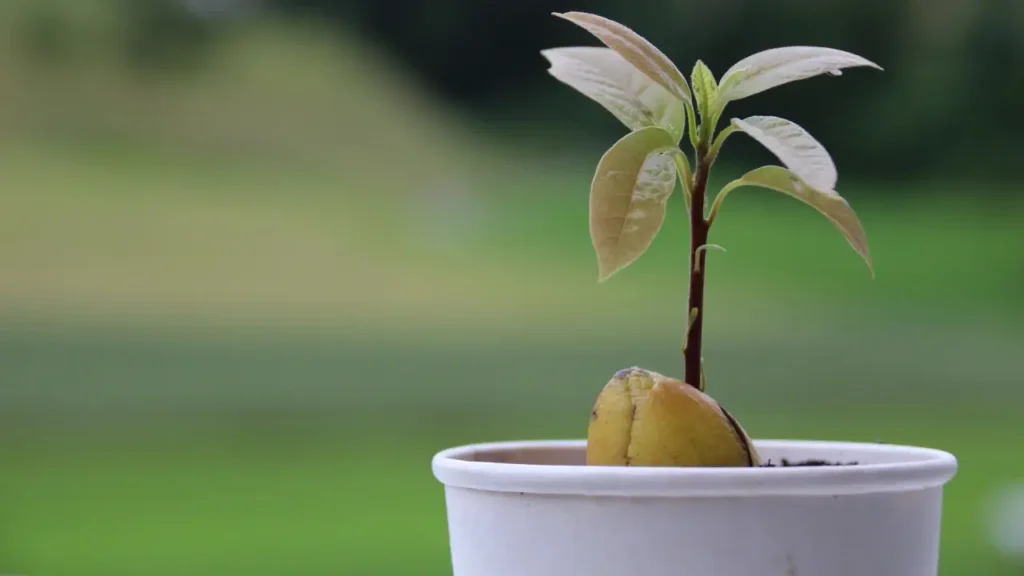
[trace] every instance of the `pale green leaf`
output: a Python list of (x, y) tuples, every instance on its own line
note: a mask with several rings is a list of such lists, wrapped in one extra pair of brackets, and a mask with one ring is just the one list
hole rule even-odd
[(603, 17), (583, 12), (569, 12), (567, 13), (554, 13), (554, 15), (572, 22), (591, 33), (607, 46), (620, 54), (635, 67), (679, 99), (690, 102), (691, 94), (685, 78), (672, 61), (650, 42), (624, 25)]
[(713, 74), (710, 70), (702, 61), (698, 60), (695, 65), (691, 75), (691, 81), (694, 99), (701, 116), (703, 125), (712, 125), (717, 121), (718, 107), (717, 101), (718, 95), (718, 86)]
[(764, 146), (781, 160), (787, 168), (813, 187), (820, 190), (831, 190), (835, 188), (837, 180), (837, 170), (827, 150), (802, 127), (788, 120), (772, 116), (753, 116), (742, 120), (732, 119), (733, 126), (746, 133)]
[(691, 200), (693, 181), (693, 177), (688, 158), (680, 150), (674, 154), (674, 158), (678, 175), (681, 181), (683, 194), (688, 211)]
[(687, 115), (689, 134), (690, 141), (695, 150), (697, 149), (699, 144), (699, 136), (696, 121), (697, 112), (694, 109), (693, 104), (689, 102), (685, 104), (687, 111)]
[(677, 176), (674, 157), (678, 150), (674, 137), (664, 130), (656, 127), (648, 127), (630, 133), (614, 144), (601, 158), (591, 185), (590, 204), (590, 231), (592, 243), (597, 255), (599, 268), (599, 281), (602, 282), (637, 259), (647, 250), (663, 224), (667, 202), (674, 189)]
[(792, 46), (766, 50), (747, 57), (733, 65), (723, 76), (720, 85), (720, 98), (724, 102), (742, 99), (786, 83), (804, 79), (823, 74), (839, 75), (841, 70), (850, 67), (866, 66), (881, 70), (880, 66), (860, 56), (837, 49), (808, 46)]
[(738, 129), (732, 124), (724, 129), (716, 136), (714, 141), (708, 154), (708, 158), (713, 161), (717, 158), (720, 153), (722, 147), (729, 136)]
[(726, 253), (726, 248), (716, 244), (703, 244), (696, 249), (694, 254), (695, 254), (694, 270), (699, 273), (701, 271), (700, 264), (700, 259), (696, 256), (699, 256), (701, 252), (705, 252), (710, 249), (716, 249)]
[(639, 71), (619, 54), (610, 48), (584, 46), (547, 49), (540, 52), (551, 63), (548, 71), (552, 76), (600, 104), (631, 130), (652, 126), (660, 126), (676, 136), (677, 140), (683, 136), (686, 124), (684, 103)]
[(856, 214), (846, 201), (835, 191), (828, 189), (816, 189), (791, 171), (779, 166), (766, 166), (751, 171), (725, 186), (716, 198), (710, 216), (714, 220), (725, 197), (733, 190), (742, 186), (757, 186), (777, 191), (797, 199), (813, 207), (827, 218), (843, 235), (854, 250), (864, 259), (873, 277), (874, 271), (866, 235)]

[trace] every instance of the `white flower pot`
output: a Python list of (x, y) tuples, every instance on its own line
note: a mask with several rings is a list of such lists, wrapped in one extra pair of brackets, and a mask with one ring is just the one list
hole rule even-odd
[(937, 576), (943, 488), (956, 472), (957, 460), (949, 453), (931, 449), (880, 444), (765, 440), (754, 443), (765, 461), (821, 459), (858, 464), (849, 466), (750, 468), (662, 468), (585, 466), (585, 441), (539, 441), (468, 445), (439, 452), (432, 461), (434, 475), (444, 484), (454, 576)]

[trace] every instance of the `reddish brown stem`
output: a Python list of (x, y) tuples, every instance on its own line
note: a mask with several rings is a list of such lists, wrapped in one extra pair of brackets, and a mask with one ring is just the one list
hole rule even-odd
[(698, 162), (694, 180), (690, 210), (691, 239), (690, 246), (690, 271), (689, 294), (687, 313), (689, 319), (696, 309), (696, 316), (688, 330), (686, 343), (684, 348), (685, 382), (697, 388), (701, 388), (702, 330), (704, 315), (704, 294), (707, 248), (700, 249), (707, 244), (710, 226), (704, 215), (707, 183), (710, 167), (705, 150), (699, 149), (697, 154)]

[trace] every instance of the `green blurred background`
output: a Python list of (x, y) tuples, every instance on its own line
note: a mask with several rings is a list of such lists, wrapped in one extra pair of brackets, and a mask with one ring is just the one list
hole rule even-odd
[[(942, 576), (1022, 574), (1024, 518), (997, 499), (1024, 479), (1020, 450), (1024, 370), (1024, 217), (1020, 102), (1024, 100), (1024, 4), (1017, 0), (636, 0), (518, 1), (3, 0), (0, 7), (0, 332), (0, 573), (36, 575), (450, 575), (442, 489), (429, 472), (432, 453), (451, 445), (488, 440), (583, 437), (593, 397), (616, 369), (636, 364), (679, 375), (685, 309), (687, 224), (680, 196), (671, 203), (667, 223), (647, 256), (600, 286), (587, 231), (588, 184), (598, 157), (625, 130), (601, 108), (548, 76), (540, 48), (596, 42), (549, 12), (584, 9), (618, 19), (646, 35), (687, 70), (701, 57), (717, 75), (748, 53), (778, 45), (815, 43), (857, 52), (884, 66), (789, 85), (735, 104), (729, 115), (780, 114), (803, 124), (830, 149), (840, 170), (839, 188), (861, 216), (876, 260), (877, 280), (823, 217), (789, 198), (750, 188), (730, 199), (711, 236), (729, 252), (710, 255), (706, 362), (711, 392), (757, 437), (840, 439), (920, 444), (950, 450), (960, 458), (961, 472), (948, 488), (942, 551)], [(715, 183), (773, 158), (738, 135), (729, 140)]]

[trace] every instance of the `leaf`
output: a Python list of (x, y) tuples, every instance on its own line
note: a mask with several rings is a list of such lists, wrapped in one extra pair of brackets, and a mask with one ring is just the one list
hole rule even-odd
[(599, 162), (591, 185), (590, 204), (590, 231), (592, 243), (598, 258), (600, 283), (638, 259), (648, 248), (660, 229), (664, 220), (667, 202), (674, 189), (677, 177), (674, 156), (678, 151), (673, 136), (661, 128), (649, 127), (629, 133), (618, 141), (604, 154)]
[(733, 132), (737, 131), (736, 125), (730, 125), (724, 129), (716, 136), (714, 141), (708, 154), (708, 158), (713, 162), (718, 156), (724, 143)]
[(710, 70), (702, 61), (698, 60), (691, 75), (691, 80), (694, 99), (700, 112), (703, 123), (713, 125), (717, 120), (717, 112), (718, 86), (713, 74)]
[[(721, 251), (726, 252), (725, 248), (719, 245), (715, 244), (704, 244), (695, 249), (695, 256), (699, 255), (702, 251), (706, 252), (708, 250), (713, 248)], [(699, 258), (695, 258), (694, 266), (694, 270), (699, 274), (701, 270), (700, 266), (701, 262)]]
[(838, 193), (829, 189), (816, 189), (791, 171), (779, 166), (766, 166), (751, 171), (725, 186), (716, 198), (712, 210), (711, 219), (716, 215), (725, 196), (734, 189), (747, 185), (768, 188), (791, 196), (813, 207), (830, 220), (833, 224), (844, 236), (853, 249), (865, 260), (873, 278), (874, 270), (866, 235), (854, 211)]
[(699, 136), (696, 121), (696, 117), (697, 113), (694, 109), (692, 103), (686, 103), (689, 134), (689, 138), (692, 145), (696, 150), (699, 146)]
[(585, 46), (547, 49), (540, 52), (551, 64), (548, 71), (552, 76), (600, 104), (631, 130), (652, 126), (660, 126), (676, 136), (677, 140), (682, 137), (686, 127), (684, 103), (639, 71), (619, 54), (610, 48)]
[(636, 68), (681, 100), (691, 103), (691, 93), (683, 75), (671, 60), (647, 40), (627, 27), (604, 17), (582, 12), (554, 13), (554, 15), (574, 23), (591, 33), (607, 46), (617, 52)]
[(832, 159), (826, 149), (804, 129), (791, 121), (772, 116), (753, 116), (742, 120), (738, 119), (731, 120), (733, 125), (753, 138), (774, 154), (795, 174), (816, 189), (825, 190), (833, 190), (837, 180), (837, 171)]
[(685, 154), (679, 153), (672, 154), (675, 162), (677, 173), (681, 181), (684, 200), (688, 212), (692, 199), (692, 188), (693, 184), (692, 180), (693, 176), (688, 159)]
[(836, 49), (807, 46), (792, 46), (766, 50), (750, 56), (736, 63), (723, 75), (720, 86), (720, 99), (724, 102), (745, 98), (783, 84), (827, 73), (838, 74), (840, 70), (849, 67), (865, 66), (882, 70), (880, 66), (860, 56)]

